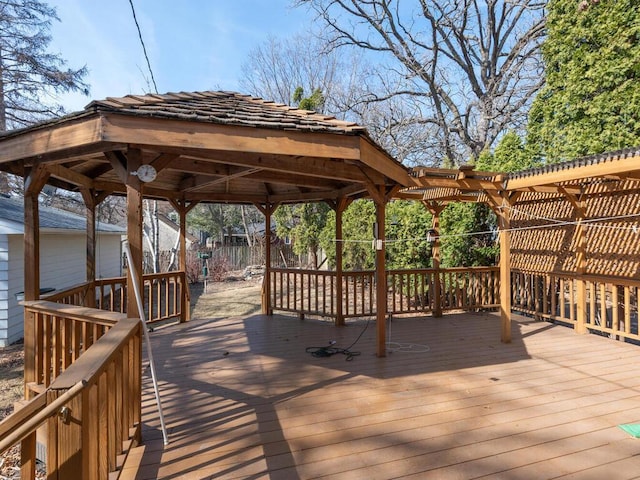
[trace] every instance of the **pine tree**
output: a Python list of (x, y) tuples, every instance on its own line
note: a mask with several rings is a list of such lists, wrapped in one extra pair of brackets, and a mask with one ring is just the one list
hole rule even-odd
[(51, 38), (49, 31), (53, 21), (59, 21), (55, 9), (38, 0), (0, 0), (0, 131), (25, 126), (44, 119), (63, 114), (64, 110), (62, 106), (50, 101), (51, 95), (72, 91), (79, 91), (88, 94), (88, 86), (83, 82), (87, 72), (86, 66), (79, 69), (68, 68), (65, 61), (61, 56), (47, 51)]
[(637, 0), (550, 0), (547, 22), (548, 37), (543, 46), (543, 56), (546, 66), (546, 85), (535, 100), (530, 115), (528, 143), (535, 146), (538, 155), (549, 163), (576, 158), (580, 156), (640, 145), (640, 13)]

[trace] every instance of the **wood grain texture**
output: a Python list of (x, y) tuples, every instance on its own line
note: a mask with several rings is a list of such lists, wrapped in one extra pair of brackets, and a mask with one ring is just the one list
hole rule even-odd
[[(331, 323), (283, 316), (216, 319), (200, 319), (155, 331), (152, 338), (170, 444), (164, 447), (150, 380), (145, 370), (143, 410), (144, 447), (132, 453), (121, 479), (213, 478), (220, 479), (303, 479), (320, 478), (375, 479), (412, 478), (429, 479), (474, 478), (544, 479), (549, 478), (635, 478), (640, 467), (636, 442), (616, 426), (639, 421), (640, 381), (633, 367), (640, 359), (639, 347), (589, 335), (578, 335), (563, 327), (514, 315), (511, 344), (500, 343), (500, 314), (450, 314), (438, 319), (428, 317), (393, 320), (390, 341), (426, 345), (430, 350), (408, 352), (390, 348), (386, 358), (377, 358), (375, 328), (361, 320), (338, 328)], [(364, 329), (364, 333), (353, 349), (363, 353), (348, 363), (342, 354), (327, 358), (312, 358), (304, 348), (336, 339), (338, 346), (349, 346)]]

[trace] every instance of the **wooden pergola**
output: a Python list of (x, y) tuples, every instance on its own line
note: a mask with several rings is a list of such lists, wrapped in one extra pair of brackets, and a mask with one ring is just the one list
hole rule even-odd
[[(264, 215), (268, 226), (274, 209), (280, 204), (325, 201), (336, 211), (337, 271), (342, 272), (341, 214), (353, 199), (369, 197), (376, 203), (379, 240), (376, 264), (379, 293), (378, 318), (378, 354), (384, 356), (384, 257), (384, 228), (385, 204), (399, 189), (414, 184), (406, 169), (375, 144), (362, 127), (312, 112), (229, 92), (198, 92), (158, 95), (129, 96), (92, 102), (81, 112), (21, 130), (9, 132), (0, 137), (0, 169), (25, 178), (25, 300), (38, 300), (40, 287), (39, 257), (38, 195), (46, 183), (82, 194), (87, 211), (87, 281), (95, 280), (95, 214), (97, 205), (108, 195), (124, 195), (127, 199), (127, 235), (136, 271), (142, 272), (142, 198), (169, 200), (178, 213), (180, 220), (180, 270), (185, 270), (185, 229), (187, 213), (200, 202), (254, 204)], [(137, 312), (135, 296), (128, 295), (127, 313)], [(270, 267), (270, 250), (266, 248), (266, 267)], [(266, 228), (266, 244), (270, 244), (270, 230)], [(264, 307), (265, 313), (272, 313), (268, 302)], [(270, 297), (266, 281), (266, 300)], [(344, 321), (339, 313), (337, 323)]]
[[(410, 172), (420, 185), (402, 190), (397, 197), (420, 201), (432, 212), (437, 237), (439, 228), (439, 215), (447, 204), (454, 202), (486, 203), (498, 216), (500, 252), (500, 307), (502, 322), (502, 342), (511, 342), (511, 322), (514, 270), (537, 276), (552, 274), (570, 276), (576, 281), (575, 320), (577, 333), (587, 332), (587, 282), (590, 276), (607, 276), (622, 281), (637, 280), (640, 276), (640, 243), (638, 235), (640, 220), (640, 149), (632, 148), (512, 173), (481, 172), (465, 165), (459, 169), (415, 168)], [(434, 248), (434, 267), (439, 263), (439, 240)], [(596, 292), (591, 292), (591, 316), (595, 308)], [(540, 308), (523, 309), (538, 316)], [(626, 326), (628, 331), (631, 321), (627, 317)], [(617, 232), (615, 237), (607, 234), (613, 231)]]

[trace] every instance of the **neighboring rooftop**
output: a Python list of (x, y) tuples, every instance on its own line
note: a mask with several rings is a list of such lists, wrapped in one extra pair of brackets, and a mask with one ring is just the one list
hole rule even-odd
[[(39, 220), (41, 229), (70, 230), (86, 231), (86, 218), (67, 211), (40, 205), (39, 208)], [(22, 198), (16, 197), (8, 197), (0, 195), (0, 222), (7, 221), (22, 225), (24, 224), (24, 202)], [(124, 230), (122, 227), (97, 221), (96, 230), (101, 232), (123, 234)]]

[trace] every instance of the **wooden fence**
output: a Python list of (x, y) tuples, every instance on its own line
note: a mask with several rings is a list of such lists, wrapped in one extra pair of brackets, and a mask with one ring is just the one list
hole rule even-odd
[(35, 476), (37, 430), (46, 424), (46, 463), (48, 479), (88, 478), (97, 479), (118, 478), (129, 451), (140, 441), (141, 397), (141, 325), (138, 319), (127, 319), (126, 315), (89, 308), (42, 301), (25, 302), (25, 376), (27, 399), (23, 407), (0, 423), (0, 451), (4, 451), (16, 443), (21, 442), (21, 479), (32, 480)]
[[(439, 305), (439, 311), (496, 308), (499, 304), (499, 267), (474, 267), (467, 268), (404, 270), (387, 270), (387, 313), (392, 314), (425, 313), (434, 311)], [(373, 271), (351, 271), (342, 273), (342, 298), (338, 300), (337, 277), (336, 272), (309, 270), (272, 268), (270, 274), (271, 308), (274, 310), (295, 312), (301, 315), (309, 314), (335, 318), (338, 314), (338, 301), (342, 301), (342, 313), (345, 318), (370, 316), (376, 313), (375, 308), (376, 302), (375, 275)]]

